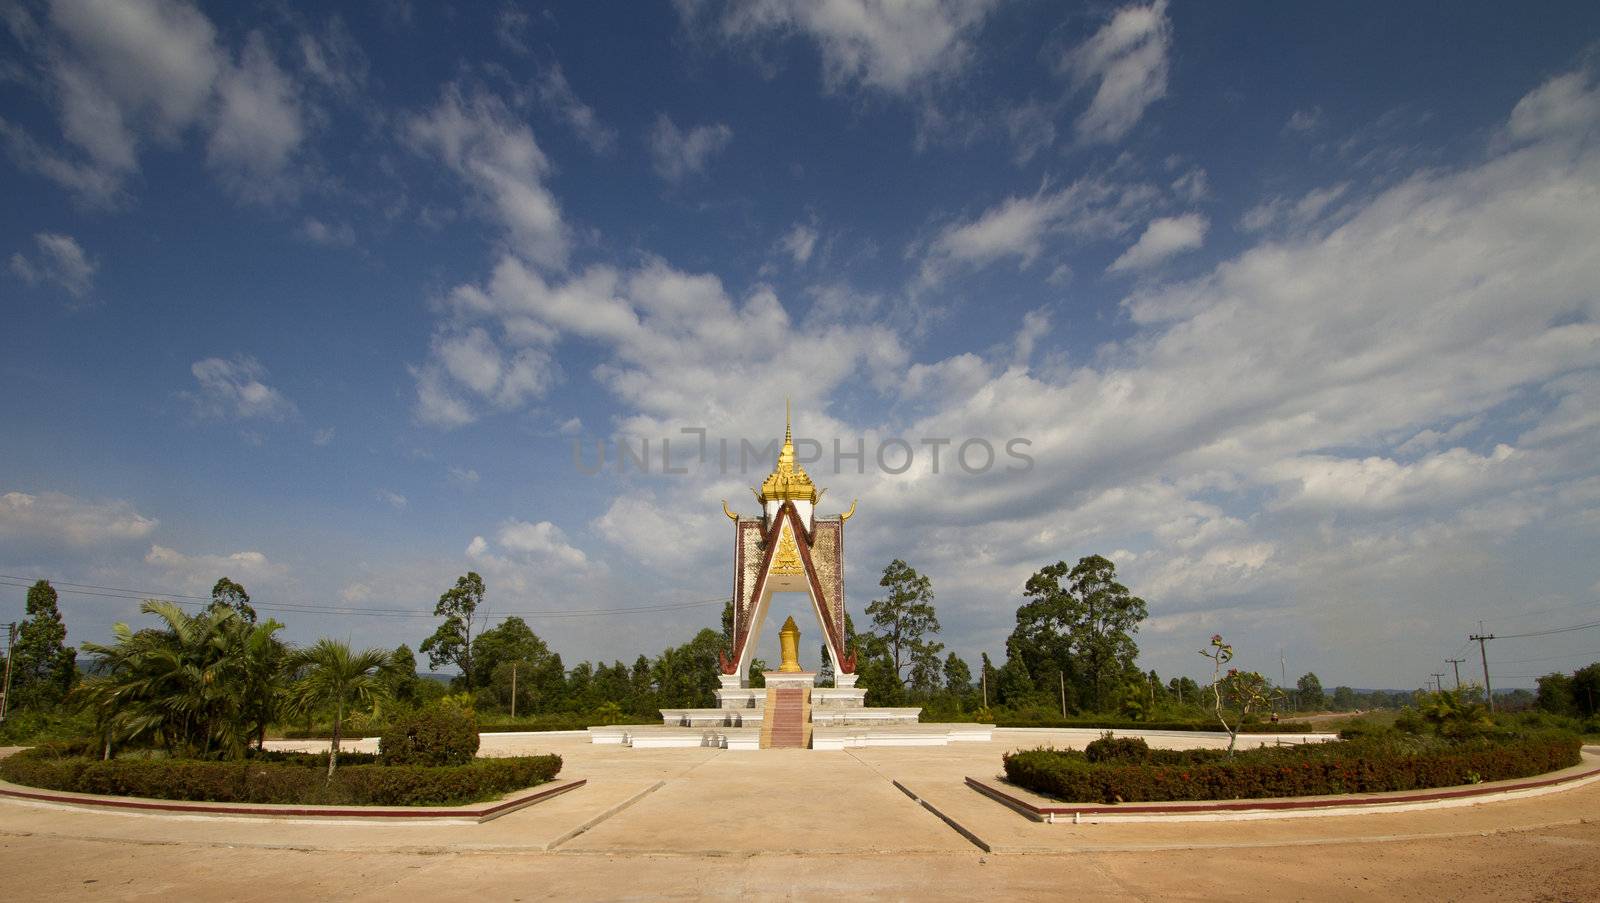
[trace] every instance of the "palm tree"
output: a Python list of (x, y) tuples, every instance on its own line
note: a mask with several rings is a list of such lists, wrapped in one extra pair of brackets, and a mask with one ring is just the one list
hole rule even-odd
[(274, 634), (284, 626), (274, 620), (251, 624), (230, 608), (190, 615), (170, 601), (146, 600), (140, 611), (160, 617), (164, 628), (133, 631), (125, 624), (114, 625), (112, 645), (86, 643), (84, 649), (98, 658), (91, 674), (74, 694), (79, 704), (94, 711), (104, 744), (104, 754), (109, 757), (112, 743), (148, 737), (161, 743), (172, 755), (235, 758), (242, 757), (252, 737), (259, 739), (282, 699), (282, 664), (287, 650)]
[(356, 654), (346, 642), (324, 638), (311, 647), (293, 654), (291, 667), (300, 676), (294, 687), (295, 702), (305, 710), (326, 703), (334, 706), (334, 718), (328, 772), (329, 780), (333, 776), (341, 743), (343, 721), (347, 706), (363, 702), (380, 702), (390, 697), (389, 682), (383, 673), (391, 653), (381, 649), (368, 649)]

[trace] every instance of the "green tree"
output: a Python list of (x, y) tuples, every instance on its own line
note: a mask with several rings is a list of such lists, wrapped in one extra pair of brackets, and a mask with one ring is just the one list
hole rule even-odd
[(389, 697), (400, 704), (414, 707), (420, 704), (421, 693), (420, 689), (421, 679), (417, 674), (415, 654), (407, 644), (401, 644), (390, 653), (381, 671), (389, 685)]
[(146, 600), (140, 611), (160, 617), (163, 627), (134, 632), (124, 622), (114, 625), (112, 645), (85, 643), (85, 650), (97, 658), (91, 674), (74, 694), (74, 699), (94, 713), (108, 755), (112, 743), (147, 739), (162, 744), (170, 754), (202, 758), (242, 756), (251, 738), (260, 741), (268, 724), (279, 716), (284, 695), (286, 648), (275, 636), (284, 626), (273, 620), (251, 625), (233, 608), (209, 609), (192, 616), (168, 601)]
[(1117, 581), (1114, 563), (1100, 555), (1086, 556), (1070, 569), (1064, 561), (1045, 567), (1028, 579), (1024, 591), (1028, 600), (1017, 610), (1017, 625), (1008, 644), (1008, 654), (1014, 649), (1037, 687), (1052, 682), (1059, 672), (1073, 685), (1077, 699), (1091, 699), (1096, 711), (1105, 710), (1107, 689), (1117, 685), (1134, 671), (1138, 648), (1132, 636), (1148, 613), (1146, 603)]
[(1357, 697), (1353, 689), (1347, 686), (1340, 686), (1335, 688), (1331, 700), (1332, 709), (1343, 712), (1356, 710), (1357, 706)]
[(48, 581), (40, 580), (27, 590), (25, 606), (25, 618), (19, 626), (12, 653), (11, 706), (50, 708), (59, 703), (71, 689), (77, 677), (75, 650), (65, 645), (67, 631), (59, 610), (57, 592)]
[(392, 653), (377, 648), (354, 652), (346, 642), (323, 638), (311, 647), (295, 653), (291, 660), (291, 667), (297, 677), (293, 690), (298, 707), (307, 710), (323, 705), (332, 705), (334, 716), (327, 776), (331, 779), (336, 767), (347, 709), (360, 704), (381, 701), (389, 697), (390, 685), (382, 671), (392, 660)]
[[(473, 684), (477, 686), (487, 686), (498, 669), (513, 664), (518, 665), (520, 693), (520, 677), (530, 675), (549, 660), (551, 653), (546, 643), (534, 633), (520, 617), (508, 617), (496, 627), (483, 630), (473, 641), (472, 666), (475, 672)], [(506, 704), (510, 699), (501, 699)]]
[(1315, 711), (1323, 709), (1326, 704), (1326, 697), (1319, 678), (1313, 673), (1309, 672), (1299, 678), (1296, 685), (1298, 709), (1302, 711)]
[(934, 597), (930, 579), (919, 574), (902, 560), (894, 559), (885, 569), (879, 585), (888, 591), (884, 598), (869, 602), (865, 611), (872, 619), (873, 633), (881, 640), (892, 665), (895, 679), (903, 685), (908, 677), (916, 677), (913, 683), (920, 686), (934, 682), (938, 673), (938, 653), (943, 650), (943, 644), (931, 641), (931, 636), (941, 630), (932, 602)]
[(215, 609), (226, 608), (236, 611), (247, 623), (256, 623), (258, 614), (250, 604), (250, 596), (242, 585), (224, 576), (213, 585), (211, 607)]
[(430, 667), (436, 670), (443, 664), (455, 665), (460, 671), (463, 689), (470, 692), (473, 687), (473, 633), (475, 614), (485, 596), (485, 587), (482, 579), (475, 571), (458, 578), (456, 585), (440, 596), (434, 614), (446, 618), (436, 631), (422, 642), (420, 650), (429, 655)]
[(970, 667), (954, 652), (950, 652), (943, 665), (944, 685), (946, 692), (958, 697), (964, 697), (972, 691), (972, 677)]

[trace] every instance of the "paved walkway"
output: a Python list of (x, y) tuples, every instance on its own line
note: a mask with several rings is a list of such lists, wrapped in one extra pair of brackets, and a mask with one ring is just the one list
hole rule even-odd
[[(681, 897), (812, 898), (843, 895), (900, 898), (1043, 897), (1261, 899), (1599, 899), (1600, 784), (1538, 798), (1435, 811), (1230, 823), (1163, 825), (1050, 825), (1031, 822), (962, 785), (966, 774), (996, 774), (1003, 751), (1049, 743), (1080, 746), (1095, 732), (999, 732), (991, 743), (844, 751), (637, 750), (588, 744), (587, 737), (568, 735), (486, 735), (484, 755), (554, 750), (566, 758), (563, 776), (589, 778), (587, 787), (479, 826), (341, 824), (107, 813), (0, 801), (0, 885), (7, 900), (156, 897), (294, 900), (309, 896), (558, 899)], [(897, 782), (956, 821), (995, 851), (987, 853), (896, 786)], [(1152, 740), (1162, 746), (1220, 742), (1183, 736)]]

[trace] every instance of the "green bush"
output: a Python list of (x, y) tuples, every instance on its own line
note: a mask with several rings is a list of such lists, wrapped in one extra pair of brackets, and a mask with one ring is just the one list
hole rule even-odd
[(466, 765), (437, 767), (355, 764), (339, 767), (330, 782), (325, 775), (327, 755), (272, 753), (238, 762), (152, 759), (116, 759), (105, 761), (76, 756), (62, 756), (42, 747), (18, 753), (0, 761), (0, 777), (20, 784), (52, 790), (177, 800), (252, 803), (415, 806), (420, 805), (452, 805), (486, 800), (552, 780), (559, 772), (563, 761), (555, 755), (474, 760)]
[(1084, 750), (1084, 757), (1091, 763), (1113, 762), (1142, 764), (1150, 761), (1151, 750), (1146, 741), (1139, 737), (1130, 737), (1116, 738), (1109, 730), (1098, 739), (1087, 744)]
[(380, 737), (379, 756), (383, 764), (431, 766), (464, 765), (473, 760), (479, 747), (479, 735), (475, 716), (470, 709), (441, 705), (420, 710), (397, 719)]
[(1003, 760), (1007, 779), (1022, 787), (1069, 802), (1115, 802), (1240, 799), (1413, 790), (1525, 777), (1578, 764), (1581, 741), (1575, 735), (1542, 733), (1507, 738), (1454, 741), (1438, 738), (1392, 736), (1249, 750), (1228, 759), (1216, 750), (1165, 751), (1153, 749), (1148, 763), (1117, 761), (1091, 762), (1086, 755), (1069, 750), (1037, 749), (1007, 754)]

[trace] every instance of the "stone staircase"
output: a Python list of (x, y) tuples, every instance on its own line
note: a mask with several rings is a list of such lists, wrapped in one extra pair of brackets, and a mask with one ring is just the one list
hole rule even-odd
[(766, 694), (766, 703), (761, 735), (761, 748), (809, 748), (811, 730), (809, 688), (772, 688)]

